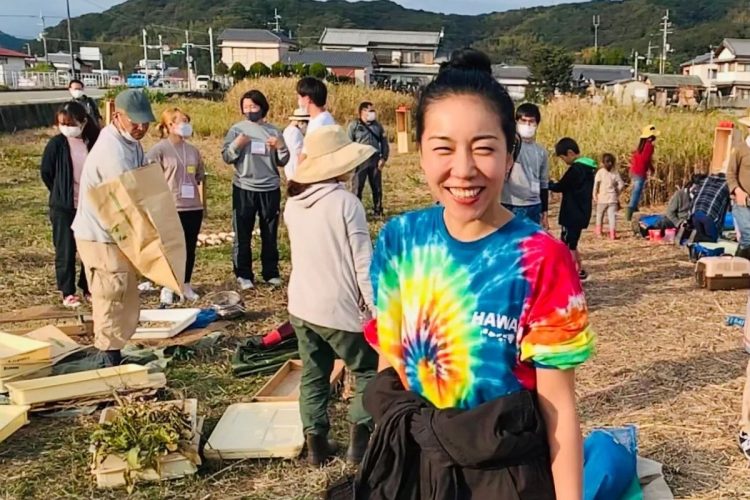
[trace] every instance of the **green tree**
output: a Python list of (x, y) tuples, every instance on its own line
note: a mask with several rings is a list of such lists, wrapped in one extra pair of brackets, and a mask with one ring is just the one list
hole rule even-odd
[(229, 72), (229, 67), (222, 61), (221, 61), (216, 65), (215, 72), (220, 76), (225, 76), (230, 73)]
[(271, 69), (267, 65), (262, 62), (258, 61), (251, 65), (248, 71), (247, 76), (251, 78), (255, 78), (267, 76), (271, 75)]
[(280, 61), (278, 61), (271, 66), (271, 75), (275, 77), (289, 76), (291, 74), (291, 70), (290, 66)]
[(309, 68), (309, 75), (319, 79), (325, 79), (328, 73), (326, 66), (321, 63), (313, 63)]
[(531, 76), (530, 88), (537, 93), (537, 97), (545, 99), (553, 95), (555, 91), (566, 92), (571, 89), (572, 77), (573, 56), (564, 50), (558, 47), (546, 46), (541, 46), (532, 50), (529, 65)]
[(308, 76), (309, 74), (309, 66), (303, 63), (295, 63), (292, 67), (292, 71), (294, 75), (301, 77)]
[(233, 79), (235, 83), (242, 80), (247, 76), (247, 72), (244, 66), (239, 62), (235, 62), (229, 70), (229, 74)]

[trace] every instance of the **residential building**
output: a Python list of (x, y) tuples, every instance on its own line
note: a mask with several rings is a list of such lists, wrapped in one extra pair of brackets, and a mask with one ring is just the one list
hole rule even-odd
[(0, 47), (0, 85), (7, 86), (11, 86), (11, 74), (25, 70), (26, 64), (27, 55), (23, 53)]
[(580, 86), (588, 86), (592, 85), (599, 86), (611, 81), (620, 80), (631, 78), (633, 74), (633, 70), (630, 66), (618, 65), (594, 65), (574, 64), (572, 72), (572, 81)]
[(261, 62), (270, 67), (274, 63), (283, 60), (287, 53), (297, 49), (297, 44), (284, 34), (262, 29), (225, 29), (219, 37), (221, 52), (221, 60), (230, 67), (237, 62), (241, 63), (246, 69), (256, 62)]
[(370, 52), (374, 57), (373, 79), (381, 81), (386, 80), (411, 83), (426, 83), (437, 74), (439, 67), (437, 60), (443, 32), (376, 30), (325, 28), (319, 40), (321, 50), (329, 51)]
[(725, 105), (735, 105), (741, 107), (746, 107), (750, 105), (750, 39), (725, 38), (722, 43), (711, 52), (704, 54), (682, 64), (681, 68), (682, 74), (700, 77), (712, 96), (718, 97), (718, 103)]
[(631, 78), (609, 82), (604, 86), (605, 90), (613, 94), (616, 100), (625, 104), (652, 102), (655, 106), (664, 107), (671, 105), (685, 107), (696, 107), (700, 101), (705, 88), (700, 78), (693, 75), (660, 74), (645, 73), (640, 75), (638, 80)]
[(281, 61), (291, 65), (300, 63), (310, 65), (316, 63), (320, 63), (327, 67), (329, 72), (339, 77), (345, 77), (354, 79), (357, 83), (369, 85), (374, 66), (374, 55), (369, 52), (339, 51), (309, 50), (305, 50), (298, 52), (288, 52)]
[(525, 66), (512, 66), (501, 64), (497, 64), (492, 66), (493, 77), (505, 87), (512, 99), (517, 101), (525, 99), (526, 94), (526, 90), (529, 85), (530, 75), (529, 69)]

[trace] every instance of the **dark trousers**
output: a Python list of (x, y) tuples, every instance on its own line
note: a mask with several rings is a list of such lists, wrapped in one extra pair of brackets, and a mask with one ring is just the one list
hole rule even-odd
[(368, 180), (372, 192), (373, 202), (373, 210), (376, 215), (380, 215), (383, 213), (382, 200), (382, 173), (378, 166), (379, 159), (376, 155), (357, 168), (355, 174), (354, 184), (358, 198), (361, 200), (364, 192), (365, 185)]
[[(52, 227), (53, 243), (55, 250), (55, 268), (56, 280), (58, 289), (64, 297), (76, 294), (76, 244), (71, 226), (76, 214), (75, 210), (70, 211), (50, 208), (49, 215)], [(90, 292), (82, 263), (77, 286), (86, 294)]]
[(248, 191), (233, 185), (233, 226), (235, 234), (233, 249), (233, 266), (235, 275), (239, 278), (254, 280), (252, 265), (252, 252), (251, 243), (256, 217), (260, 220), (262, 277), (265, 281), (279, 277), (278, 261), (279, 257), (277, 238), (280, 214), (280, 208), (281, 194), (280, 189), (264, 192)]
[(184, 231), (186, 247), (186, 262), (184, 279), (186, 284), (191, 282), (196, 256), (196, 250), (198, 238), (203, 218), (203, 210), (190, 210), (188, 211), (182, 211), (178, 212), (179, 217)]
[(300, 358), (303, 364), (300, 385), (300, 411), (305, 434), (327, 434), (330, 427), (327, 410), (331, 392), (330, 379), (336, 357), (342, 359), (355, 378), (355, 394), (350, 404), (349, 419), (351, 424), (363, 424), (372, 428), (372, 417), (364, 408), (362, 399), (366, 386), (377, 375), (378, 355), (366, 341), (362, 332), (348, 332), (323, 327), (311, 324), (291, 315), (290, 320), (298, 340)]

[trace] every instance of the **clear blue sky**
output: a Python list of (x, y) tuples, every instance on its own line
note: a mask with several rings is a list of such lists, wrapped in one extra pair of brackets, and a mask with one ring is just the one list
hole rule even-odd
[[(22, 38), (34, 38), (41, 30), (39, 15), (50, 16), (46, 21), (47, 26), (53, 26), (59, 23), (66, 14), (65, 0), (0, 0), (2, 7), (0, 11), (0, 16), (28, 16), (26, 17), (0, 17), (0, 31)], [(513, 9), (517, 8), (562, 3), (562, 0), (395, 0), (396, 2), (409, 8), (419, 9), (449, 13), (476, 14)], [(123, 2), (125, 0), (70, 0), (71, 16), (81, 15), (85, 13), (102, 11), (112, 6)]]

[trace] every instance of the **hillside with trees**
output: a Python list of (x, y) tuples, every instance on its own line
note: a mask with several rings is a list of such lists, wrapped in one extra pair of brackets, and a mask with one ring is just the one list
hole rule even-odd
[[(669, 40), (674, 51), (668, 55), (672, 66), (707, 51), (710, 44), (716, 45), (725, 37), (750, 37), (750, 11), (745, 0), (596, 0), (587, 2), (516, 10), (476, 16), (448, 15), (408, 9), (388, 0), (378, 0), (365, 2), (297, 0), (130, 0), (101, 13), (81, 16), (73, 19), (73, 39), (101, 44), (108, 66), (115, 67), (119, 61), (130, 68), (142, 57), (141, 30), (147, 28), (150, 44), (156, 43), (156, 35), (161, 34), (166, 44), (176, 48), (185, 41), (185, 28), (190, 30), (191, 43), (208, 44), (207, 28), (212, 27), (216, 36), (225, 28), (252, 28), (267, 27), (277, 9), (282, 18), (281, 27), (304, 47), (314, 47), (325, 26), (343, 28), (445, 31), (444, 48), (448, 50), (472, 44), (490, 53), (494, 62), (528, 63), (534, 48), (541, 45), (555, 46), (576, 54), (576, 61), (598, 63), (628, 63), (634, 49), (645, 55), (650, 39), (655, 48), (651, 55), (658, 56), (660, 44), (659, 22), (668, 8), (674, 31)], [(49, 50), (67, 50), (66, 26), (64, 22), (49, 31)], [(592, 55), (593, 38), (592, 15), (600, 15), (599, 40), (601, 52)], [(207, 65), (207, 54), (202, 50), (197, 54), (199, 63)]]

